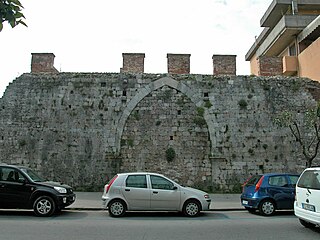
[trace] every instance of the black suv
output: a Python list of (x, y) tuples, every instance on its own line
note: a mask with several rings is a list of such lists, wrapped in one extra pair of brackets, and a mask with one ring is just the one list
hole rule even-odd
[(38, 216), (50, 216), (54, 213), (72, 204), (75, 200), (75, 195), (72, 188), (70, 186), (55, 182), (45, 181), (29, 168), (21, 166), (10, 165), (4, 164), (0, 164), (0, 209), (33, 209), (35, 214)]

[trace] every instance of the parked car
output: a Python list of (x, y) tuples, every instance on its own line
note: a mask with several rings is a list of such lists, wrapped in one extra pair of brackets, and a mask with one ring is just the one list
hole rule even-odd
[(30, 169), (26, 167), (3, 164), (0, 164), (0, 209), (32, 209), (37, 216), (49, 216), (71, 204), (75, 201), (75, 195), (72, 188), (65, 184), (47, 181), (43, 179)]
[(299, 218), (300, 223), (304, 226), (308, 228), (315, 227), (316, 225), (320, 225), (320, 167), (315, 167), (311, 168), (304, 170), (299, 179), (297, 184), (296, 191), (296, 200), (294, 206), (294, 211), (295, 215)]
[(154, 173), (147, 173), (138, 172), (134, 173), (123, 173), (115, 175), (104, 188), (104, 192), (102, 198), (104, 208), (108, 209), (110, 216), (115, 217), (121, 217), (128, 211), (182, 211), (186, 216), (193, 217), (198, 216), (201, 210), (202, 211), (208, 210), (211, 202), (210, 196), (205, 192), (192, 188), (182, 186), (162, 175)]
[(243, 191), (241, 197), (241, 203), (248, 211), (252, 213), (259, 209), (259, 213), (265, 216), (270, 216), (274, 214), (276, 210), (283, 209), (293, 209), (294, 205), (295, 193), (295, 186), (299, 176), (298, 174), (286, 174), (271, 173), (267, 174), (257, 175), (251, 177), (244, 183), (243, 187)]

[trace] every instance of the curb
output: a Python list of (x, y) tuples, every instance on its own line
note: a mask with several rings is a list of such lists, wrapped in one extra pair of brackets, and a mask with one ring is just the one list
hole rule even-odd
[[(82, 211), (107, 211), (106, 209), (102, 208), (85, 208), (77, 207), (75, 208), (66, 208), (63, 210), (67, 210)], [(223, 208), (219, 209), (210, 209), (203, 212), (210, 212), (227, 211), (245, 211), (245, 209), (239, 208)]]

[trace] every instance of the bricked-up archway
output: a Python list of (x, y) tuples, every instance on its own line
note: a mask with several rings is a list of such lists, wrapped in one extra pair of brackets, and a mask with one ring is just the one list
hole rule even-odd
[[(137, 104), (149, 94), (154, 91), (165, 86), (175, 89), (187, 96), (195, 106), (200, 107), (203, 105), (203, 97), (198, 93), (200, 92), (195, 91), (182, 82), (181, 81), (177, 81), (170, 77), (164, 77), (152, 82), (146, 86), (141, 88), (135, 96), (131, 100), (127, 105), (127, 106), (124, 110), (116, 128), (115, 144), (116, 150), (119, 154), (121, 143), (121, 139), (124, 127), (128, 118)], [(204, 114), (204, 119), (206, 120), (208, 127), (210, 138), (212, 141), (212, 136), (214, 136), (212, 122), (208, 121), (206, 111)]]
[[(211, 173), (211, 165), (209, 159), (211, 145), (209, 135), (208, 128), (200, 110), (191, 100), (191, 99), (181, 92), (167, 84), (163, 84), (163, 86), (155, 89), (138, 102), (127, 119), (122, 133), (120, 154), (121, 160), (121, 172), (144, 171), (149, 171), (162, 173), (185, 185), (197, 186), (201, 187), (205, 185), (209, 184)], [(166, 150), (170, 148), (174, 149), (176, 156), (172, 161), (168, 160), (166, 156)]]

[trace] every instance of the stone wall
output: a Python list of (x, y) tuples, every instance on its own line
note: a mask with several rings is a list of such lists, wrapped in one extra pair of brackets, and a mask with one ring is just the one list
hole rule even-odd
[[(309, 107), (316, 105), (315, 97), (319, 96), (319, 84), (307, 79), (280, 77), (217, 76), (207, 75), (190, 75), (109, 73), (34, 73), (21, 75), (9, 85), (0, 101), (0, 162), (26, 165), (37, 170), (45, 177), (68, 183), (78, 189), (101, 190), (104, 184), (117, 172), (138, 171), (152, 171), (162, 173), (185, 185), (200, 187), (206, 189), (233, 191), (251, 174), (267, 172), (300, 172), (306, 165), (298, 145), (286, 128), (278, 128), (273, 122), (276, 115), (285, 110), (295, 111), (299, 116)], [(168, 158), (167, 149), (173, 149), (176, 157)]]

